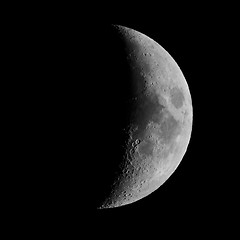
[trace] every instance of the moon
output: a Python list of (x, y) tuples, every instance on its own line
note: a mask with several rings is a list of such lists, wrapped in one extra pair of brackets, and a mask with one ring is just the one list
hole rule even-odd
[[(116, 123), (118, 130), (114, 132), (116, 149), (113, 151), (118, 151), (119, 160), (112, 159), (111, 163), (103, 164), (102, 169), (107, 168), (102, 175), (112, 172), (107, 181), (101, 183), (101, 186), (108, 185), (102, 189), (103, 194), (98, 202), (98, 209), (118, 207), (133, 203), (147, 196), (156, 190), (174, 173), (185, 154), (189, 143), (192, 129), (192, 107), (190, 91), (186, 80), (178, 65), (167, 51), (151, 38), (135, 30), (126, 27), (113, 25), (112, 31), (117, 43), (112, 45), (112, 54), (117, 60), (116, 65), (118, 66), (112, 70), (116, 75), (120, 74), (122, 83), (114, 86), (119, 92), (116, 97), (121, 103), (121, 107), (117, 108), (118, 113), (121, 111)], [(171, 99), (171, 90), (175, 87), (179, 88), (183, 94), (184, 100), (179, 108), (175, 107)]]

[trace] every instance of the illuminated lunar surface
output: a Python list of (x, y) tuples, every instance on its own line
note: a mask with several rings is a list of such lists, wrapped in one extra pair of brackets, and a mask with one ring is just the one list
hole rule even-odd
[[(114, 176), (105, 191), (102, 198), (99, 202), (98, 208), (111, 208), (121, 206), (135, 202), (148, 195), (160, 187), (174, 172), (181, 161), (187, 149), (191, 134), (192, 126), (192, 109), (190, 92), (186, 81), (178, 65), (166, 50), (153, 40), (140, 32), (124, 27), (114, 25), (113, 30), (122, 42), (123, 51), (129, 66), (127, 70), (125, 81), (129, 81), (127, 93), (122, 93), (126, 97), (121, 100), (126, 102), (122, 109), (127, 108), (122, 115), (126, 115), (119, 131), (116, 135), (121, 134), (122, 141), (116, 141), (116, 144), (120, 144), (121, 152), (120, 160), (114, 167)], [(180, 108), (175, 108), (171, 101), (170, 90), (175, 86), (179, 87), (184, 94), (184, 100)]]

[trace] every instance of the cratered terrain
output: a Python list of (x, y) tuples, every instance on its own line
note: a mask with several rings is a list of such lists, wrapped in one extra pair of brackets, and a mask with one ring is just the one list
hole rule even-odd
[(186, 81), (178, 65), (166, 50), (153, 40), (145, 35), (135, 30), (120, 26), (111, 26), (100, 38), (104, 39), (103, 51), (95, 49), (102, 67), (98, 68), (99, 79), (95, 80), (98, 84), (93, 84), (94, 93), (98, 92), (94, 108), (98, 109), (96, 113), (95, 124), (91, 127), (96, 129), (97, 136), (93, 136), (94, 146), (92, 150), (94, 153), (88, 153), (88, 161), (92, 161), (93, 167), (97, 170), (93, 177), (95, 181), (94, 191), (97, 208), (110, 208), (117, 207), (132, 203), (148, 195), (157, 189), (168, 179), (178, 166), (186, 151), (190, 138), (192, 126), (192, 109), (190, 92)]

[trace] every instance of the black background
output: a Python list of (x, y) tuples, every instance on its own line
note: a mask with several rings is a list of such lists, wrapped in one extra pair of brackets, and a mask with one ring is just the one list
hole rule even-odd
[[(222, 150), (227, 139), (219, 140), (227, 129), (223, 127), (229, 113), (226, 110), (228, 106), (225, 93), (229, 88), (225, 71), (228, 60), (229, 44), (227, 50), (224, 46), (231, 36), (231, 30), (221, 22), (189, 22), (176, 24), (170, 28), (156, 23), (117, 23), (137, 30), (152, 38), (170, 53), (180, 67), (188, 83), (193, 102), (193, 126), (191, 138), (186, 154), (174, 173), (158, 190), (136, 203), (115, 209), (95, 210), (96, 196), (103, 193), (101, 181), (108, 172), (109, 164), (104, 160), (115, 159), (119, 139), (115, 138), (116, 125), (119, 115), (118, 108), (122, 108), (121, 94), (126, 85), (119, 85), (126, 72), (119, 72), (116, 76), (116, 66), (113, 60), (115, 47), (103, 32), (109, 30), (100, 24), (87, 24), (53, 20), (53, 21), (22, 24), (15, 23), (19, 48), (14, 38), (11, 51), (18, 56), (19, 68), (17, 73), (22, 75), (21, 80), (14, 84), (15, 90), (23, 101), (14, 101), (14, 106), (21, 111), (15, 116), (23, 120), (18, 122), (21, 127), (18, 135), (25, 148), (19, 146), (19, 152), (26, 157), (18, 164), (27, 171), (24, 187), (20, 192), (21, 199), (31, 205), (34, 213), (45, 213), (54, 219), (69, 215), (73, 219), (94, 213), (101, 218), (106, 216), (110, 219), (114, 216), (127, 214), (131, 216), (140, 212), (145, 216), (156, 215), (169, 219), (171, 214), (193, 218), (197, 216), (208, 218), (215, 217), (223, 211), (219, 203), (220, 199), (224, 198), (227, 188), (224, 176), (226, 170), (225, 163), (229, 158)], [(26, 193), (30, 197), (25, 200)], [(67, 84), (65, 79), (70, 79)], [(36, 133), (39, 137), (36, 141)]]

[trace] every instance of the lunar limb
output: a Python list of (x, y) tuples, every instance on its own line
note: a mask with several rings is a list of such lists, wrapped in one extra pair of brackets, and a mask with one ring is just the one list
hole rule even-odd
[[(133, 81), (136, 81), (136, 95), (140, 100), (143, 96), (143, 103), (139, 100), (138, 104), (140, 109), (141, 121), (136, 124), (135, 128), (130, 135), (129, 142), (125, 158), (122, 167), (122, 173), (113, 185), (112, 191), (108, 198), (103, 202), (101, 208), (108, 208), (122, 206), (136, 201), (148, 195), (164, 183), (171, 175), (175, 170), (186, 152), (190, 139), (192, 127), (192, 108), (190, 92), (186, 81), (178, 65), (166, 50), (153, 40), (143, 34), (131, 29), (124, 27), (116, 26), (124, 37), (129, 49), (129, 61), (132, 66), (133, 74)], [(184, 94), (184, 101), (182, 106), (177, 110), (170, 101), (170, 89), (175, 86), (180, 87)], [(147, 101), (153, 102), (157, 99), (158, 105), (164, 107), (158, 110), (159, 116), (149, 110), (151, 105), (148, 106)], [(170, 136), (170, 126), (175, 126)], [(147, 116), (155, 116), (151, 122)], [(141, 127), (142, 121), (144, 130), (138, 131)], [(146, 113), (146, 121), (144, 122), (144, 113)], [(161, 128), (165, 124), (167, 128)], [(167, 136), (163, 140), (163, 134)], [(138, 143), (132, 145), (133, 141)], [(144, 80), (137, 81), (141, 78)], [(170, 122), (171, 117), (173, 123)], [(142, 154), (146, 152), (150, 154)]]

